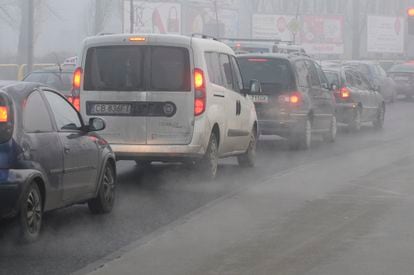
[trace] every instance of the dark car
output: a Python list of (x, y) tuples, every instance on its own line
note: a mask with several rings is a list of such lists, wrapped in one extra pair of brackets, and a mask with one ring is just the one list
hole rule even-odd
[(330, 67), (324, 68), (324, 72), (335, 92), (337, 111), (337, 119), (338, 123), (342, 123), (347, 125), (347, 129), (351, 131), (359, 131), (362, 123), (368, 122), (372, 122), (376, 128), (382, 128), (384, 123), (385, 111), (385, 103), (382, 95), (371, 87), (368, 81), (362, 73), (352, 67), (340, 66), (338, 67)]
[(49, 67), (41, 70), (35, 71), (27, 75), (23, 80), (23, 81), (27, 82), (31, 82), (40, 83), (57, 90), (63, 94), (67, 97), (71, 96), (72, 83), (73, 75), (75, 68), (75, 66), (69, 65), (59, 66)]
[[(311, 144), (312, 134), (320, 134), (328, 141), (335, 142), (337, 127), (335, 113), (335, 100), (332, 91), (328, 89), (328, 81), (318, 64), (308, 57), (295, 54), (291, 55), (281, 54), (251, 54), (238, 56), (241, 71), (244, 79), (255, 79), (261, 82), (262, 89), (260, 93), (249, 95), (255, 103), (259, 122), (259, 127), (261, 135), (278, 135), (288, 139), (291, 149), (308, 149)], [(249, 83), (244, 83), (246, 87)]]
[(386, 102), (394, 102), (397, 96), (396, 87), (394, 80), (388, 76), (384, 69), (377, 62), (373, 61), (349, 61), (344, 63), (344, 65), (353, 67), (359, 70), (368, 80), (370, 85), (376, 90), (382, 94)]
[(0, 219), (17, 217), (21, 230), (21, 238), (26, 241), (33, 241), (38, 237), (42, 223), (42, 216), (44, 212), (78, 203), (87, 203), (92, 213), (109, 213), (113, 207), (116, 177), (115, 157), (109, 145), (95, 132), (106, 128), (103, 119), (92, 118), (87, 126), (79, 114), (64, 96), (51, 89), (42, 87), (38, 84), (19, 82), (0, 82)]
[(388, 74), (396, 83), (396, 87), (398, 95), (404, 95), (406, 98), (411, 99), (414, 95), (414, 63), (405, 63), (407, 64), (402, 64), (393, 66), (389, 71)]

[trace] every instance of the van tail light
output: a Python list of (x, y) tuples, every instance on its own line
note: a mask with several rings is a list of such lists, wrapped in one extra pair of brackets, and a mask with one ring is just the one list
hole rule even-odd
[(5, 123), (9, 122), (9, 112), (7, 106), (0, 106), (0, 123)]
[(293, 93), (285, 94), (279, 96), (279, 102), (283, 104), (287, 104), (292, 106), (296, 106), (302, 103), (302, 97), (300, 92), (291, 92)]
[(340, 98), (345, 99), (351, 98), (350, 97), (350, 91), (347, 87), (343, 87), (339, 92), (339, 94)]
[(76, 110), (80, 111), (80, 90), (82, 81), (83, 73), (83, 69), (80, 67), (78, 67), (74, 72), (73, 76), (72, 87), (72, 96), (68, 97), (68, 99), (72, 104), (74, 106)]
[(206, 108), (206, 99), (207, 101), (206, 94), (206, 89), (204, 73), (201, 69), (196, 68), (194, 71), (194, 86), (195, 90), (194, 109), (194, 116), (198, 116), (204, 113)]

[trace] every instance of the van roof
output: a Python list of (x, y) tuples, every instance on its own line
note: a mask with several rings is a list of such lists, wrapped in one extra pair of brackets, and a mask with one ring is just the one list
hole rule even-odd
[[(204, 51), (217, 51), (229, 54), (234, 55), (234, 51), (230, 47), (223, 43), (212, 39), (193, 37), (185, 36), (181, 35), (165, 34), (112, 34), (110, 35), (105, 35), (90, 37), (85, 39), (84, 44), (85, 47), (97, 46), (112, 45), (129, 45), (143, 43), (153, 45), (171, 45), (184, 46), (189, 47), (190, 45)], [(128, 40), (135, 37), (145, 38), (145, 42), (132, 42)]]

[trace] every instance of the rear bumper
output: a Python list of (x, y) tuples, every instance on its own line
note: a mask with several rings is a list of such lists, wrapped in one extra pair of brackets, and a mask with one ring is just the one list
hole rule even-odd
[(280, 118), (273, 120), (263, 119), (259, 119), (259, 127), (261, 135), (278, 135), (286, 138), (290, 136), (292, 132), (296, 131), (298, 129), (302, 129), (305, 122), (307, 118), (307, 114), (285, 114), (278, 117)]
[(338, 103), (336, 106), (336, 114), (337, 122), (340, 123), (349, 124), (354, 119), (355, 111), (357, 107), (357, 105), (353, 103)]
[(205, 150), (202, 146), (196, 145), (133, 145), (111, 144), (111, 147), (114, 152), (116, 156), (117, 160), (141, 160), (164, 161), (174, 161), (186, 159), (193, 159), (200, 158), (205, 155)]
[(24, 189), (27, 173), (20, 173), (23, 171), (15, 170), (4, 170), (0, 169), (0, 218), (7, 218), (15, 216), (18, 212), (19, 208), (19, 202)]

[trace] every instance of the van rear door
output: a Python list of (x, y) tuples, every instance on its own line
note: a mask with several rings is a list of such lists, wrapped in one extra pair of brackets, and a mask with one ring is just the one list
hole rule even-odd
[(154, 145), (162, 145), (166, 144), (177, 145), (182, 145), (189, 144), (192, 139), (194, 120), (194, 94), (191, 87), (192, 75), (190, 53), (189, 49), (183, 47), (161, 46), (150, 46), (149, 51), (150, 61), (151, 65), (149, 70), (147, 99), (149, 103), (154, 109), (153, 114), (147, 117), (147, 144)]
[(146, 144), (146, 110), (147, 94), (145, 84), (145, 72), (146, 54), (149, 49), (145, 46), (118, 45), (95, 47), (88, 48), (84, 66), (85, 69), (83, 90), (80, 97), (82, 115), (89, 117), (103, 117), (106, 122), (106, 129), (100, 133), (110, 144)]

